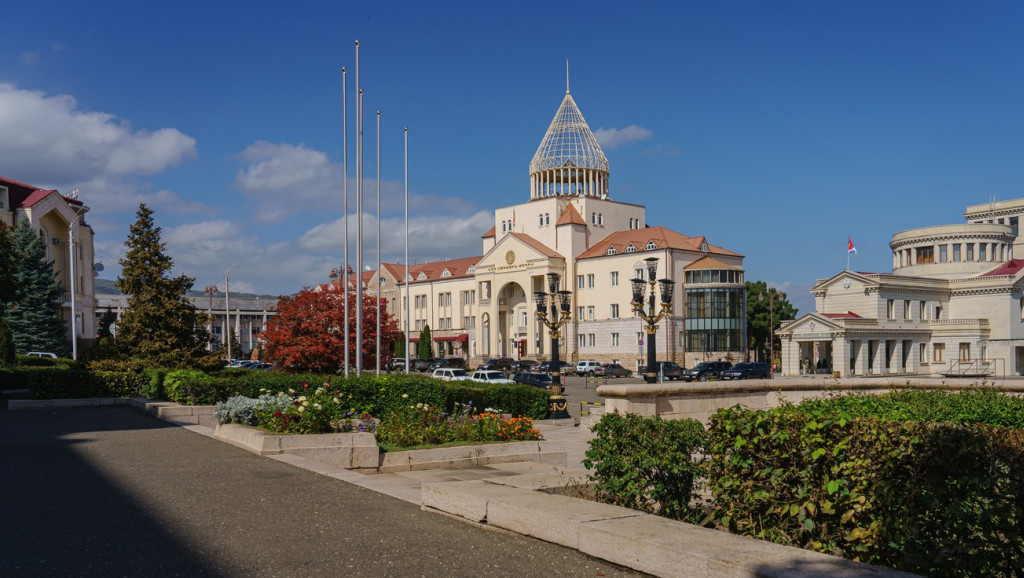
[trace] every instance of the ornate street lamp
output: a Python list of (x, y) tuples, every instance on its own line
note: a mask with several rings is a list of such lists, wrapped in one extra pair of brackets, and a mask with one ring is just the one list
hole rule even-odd
[[(647, 383), (656, 383), (658, 374), (656, 357), (655, 336), (658, 328), (656, 323), (671, 314), (673, 290), (675, 284), (673, 280), (666, 278), (656, 281), (658, 258), (652, 257), (645, 259), (648, 278), (647, 281), (641, 276), (631, 280), (632, 288), (632, 309), (635, 315), (639, 316), (646, 324), (647, 340), (647, 371), (644, 378)], [(661, 309), (656, 312), (656, 284), (660, 284), (661, 294)], [(644, 300), (645, 286), (649, 286), (649, 293), (646, 313), (644, 309)]]
[[(774, 301), (777, 295), (782, 300), (786, 299), (786, 293), (780, 292), (773, 288), (769, 288), (768, 293), (770, 316), (770, 330), (769, 353), (769, 365), (771, 369), (769, 374), (770, 378), (774, 377), (775, 370), (774, 357)], [(761, 292), (758, 296), (759, 300), (763, 300), (765, 296), (765, 292)]]
[[(548, 329), (551, 340), (552, 357), (551, 362), (553, 373), (549, 399), (549, 419), (569, 419), (569, 415), (561, 384), (561, 365), (559, 353), (559, 329), (571, 319), (571, 291), (559, 290), (560, 280), (560, 274), (552, 272), (547, 274), (549, 287), (549, 292), (534, 292), (537, 304), (536, 319)], [(550, 295), (550, 307), (548, 301)]]

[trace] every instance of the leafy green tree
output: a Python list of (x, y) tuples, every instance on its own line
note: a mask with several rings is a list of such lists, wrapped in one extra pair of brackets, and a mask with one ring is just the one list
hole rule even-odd
[(0, 317), (0, 367), (13, 367), (15, 363), (15, 349), (12, 332), (9, 323), (2, 317)]
[(194, 278), (183, 275), (169, 277), (174, 262), (165, 252), (166, 246), (160, 239), (161, 228), (154, 226), (153, 211), (140, 203), (136, 222), (131, 226), (127, 240), (125, 257), (119, 261), (122, 269), (116, 285), (122, 293), (129, 296), (121, 320), (118, 325), (116, 339), (118, 350), (126, 355), (173, 366), (187, 366), (207, 356), (206, 347), (209, 340), (206, 314), (197, 308), (185, 295), (193, 286)]
[(112, 325), (116, 322), (116, 313), (113, 312), (109, 306), (107, 308), (100, 320), (97, 332), (99, 338), (108, 338), (113, 336), (113, 335), (110, 329)]
[(773, 351), (778, 351), (780, 347), (780, 340), (777, 333), (782, 321), (795, 319), (799, 311), (788, 300), (786, 294), (773, 288), (769, 289), (765, 281), (746, 281), (747, 321), (748, 332), (750, 339), (749, 348), (757, 352), (757, 360), (769, 360), (769, 348), (768, 344), (773, 326), (776, 333)]
[[(16, 260), (14, 252), (14, 244), (13, 237), (9, 229), (4, 223), (0, 223), (0, 305), (12, 302), (15, 298), (16, 290), (14, 275), (16, 268)], [(5, 313), (5, 308), (0, 306), (0, 317)]]
[(16, 286), (14, 301), (10, 302), (6, 313), (18, 352), (41, 351), (52, 352), (62, 356), (67, 354), (68, 323), (62, 318), (63, 289), (57, 281), (52, 261), (47, 261), (45, 245), (26, 219), (20, 219), (14, 231), (13, 249), (15, 262), (14, 278)]
[(417, 344), (417, 357), (422, 360), (429, 360), (432, 356), (432, 348), (431, 331), (429, 325), (425, 325), (421, 331), (419, 336), (419, 340)]
[(404, 359), (406, 354), (405, 345), (405, 336), (404, 331), (399, 331), (395, 338), (394, 348), (394, 352), (393, 356), (396, 358), (400, 358)]

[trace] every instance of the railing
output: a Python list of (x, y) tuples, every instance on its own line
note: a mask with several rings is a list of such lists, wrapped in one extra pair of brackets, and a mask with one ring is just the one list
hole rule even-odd
[[(580, 402), (580, 415), (588, 415), (592, 413), (599, 415), (604, 413), (604, 402)], [(594, 408), (593, 412), (589, 409), (590, 407)]]
[(995, 377), (999, 376), (1005, 378), (1005, 360), (1000, 358), (983, 360), (978, 359), (956, 360), (950, 361), (949, 366), (942, 374), (948, 377)]

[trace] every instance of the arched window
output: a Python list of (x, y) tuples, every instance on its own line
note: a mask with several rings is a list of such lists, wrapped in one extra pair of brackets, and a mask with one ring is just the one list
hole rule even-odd
[(549, 225), (550, 223), (550, 217), (549, 213), (545, 213), (545, 225)]
[(603, 214), (598, 214), (598, 224), (603, 225)]
[(596, 224), (597, 223), (596, 212), (592, 212), (592, 224)]
[(706, 241), (702, 241), (701, 245), (700, 246), (700, 251), (705, 252), (709, 252), (708, 243), (707, 245)]
[(503, 233), (506, 232), (506, 223), (504, 220), (502, 223), (502, 231)]
[(449, 277), (451, 276), (451, 272), (446, 268), (447, 269), (444, 269), (441, 275), (441, 277)]
[(538, 215), (539, 219), (539, 226), (543, 226), (544, 224), (544, 219), (543, 214), (540, 214)]

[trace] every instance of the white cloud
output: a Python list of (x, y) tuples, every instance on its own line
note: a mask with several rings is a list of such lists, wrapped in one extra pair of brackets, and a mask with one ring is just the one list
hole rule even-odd
[(9, 83), (0, 83), (0, 133), (6, 136), (0, 140), (0, 156), (6, 166), (16, 169), (17, 174), (10, 177), (34, 183), (80, 183), (96, 179), (106, 179), (158, 173), (196, 156), (196, 140), (171, 127), (152, 132), (145, 130), (133, 130), (129, 123), (106, 113), (78, 110), (75, 98), (69, 95), (46, 96), (43, 92), (18, 89)]
[(36, 51), (28, 51), (23, 53), (19, 56), (21, 61), (25, 66), (32, 67), (38, 65), (41, 61), (41, 54)]
[(611, 150), (623, 145), (649, 139), (653, 134), (651, 130), (635, 125), (631, 125), (621, 129), (611, 128), (607, 129), (603, 128), (594, 131), (594, 135), (601, 147), (608, 150)]

